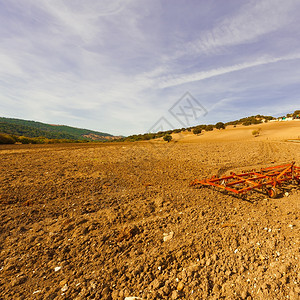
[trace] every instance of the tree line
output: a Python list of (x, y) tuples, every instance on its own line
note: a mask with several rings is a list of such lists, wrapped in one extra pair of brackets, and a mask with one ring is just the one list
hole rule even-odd
[[(149, 140), (159, 138), (163, 138), (164, 140), (169, 142), (172, 138), (171, 134), (175, 133), (179, 133), (185, 131), (193, 132), (195, 135), (202, 133), (202, 131), (211, 131), (215, 128), (220, 130), (226, 128), (226, 126), (231, 125), (235, 126), (240, 125), (247, 126), (255, 124), (259, 124), (270, 121), (276, 119), (272, 116), (266, 116), (257, 114), (259, 115), (242, 118), (238, 120), (232, 121), (226, 123), (220, 122), (215, 123), (217, 124), (204, 124), (191, 127), (171, 130), (156, 132), (158, 133), (148, 133), (133, 135), (119, 139), (115, 140), (116, 142), (121, 141), (127, 141), (131, 142), (138, 141)], [(300, 116), (300, 110), (296, 110), (292, 115), (296, 117), (296, 116)]]
[(99, 140), (104, 139), (104, 137), (111, 136), (112, 138), (112, 135), (106, 133), (85, 129), (79, 128), (63, 125), (54, 125), (38, 122), (19, 119), (8, 118), (0, 117), (0, 132), (5, 133), (11, 135), (31, 137), (44, 137), (50, 139), (91, 140), (87, 135), (91, 135), (99, 137)]
[[(16, 143), (29, 144), (58, 143), (81, 142), (91, 141), (90, 139), (82, 137), (83, 134), (95, 133), (105, 135), (103, 133), (61, 125), (56, 126), (37, 122), (17, 119), (1, 118), (0, 116), (0, 144), (11, 144)], [(130, 135), (130, 136), (113, 140), (103, 140), (100, 142), (127, 142), (144, 141), (161, 138), (168, 142), (172, 140), (171, 134), (178, 133), (185, 131), (193, 132), (195, 135), (202, 133), (202, 131), (211, 131), (215, 128), (219, 130), (224, 129), (229, 125), (234, 125), (232, 126), (241, 125), (248, 126), (254, 124), (259, 124), (263, 122), (267, 122), (274, 119), (272, 116), (256, 115), (225, 123), (221, 122), (217, 122), (216, 124), (204, 124), (191, 127), (164, 131), (160, 131), (156, 133), (149, 133)], [(300, 110), (296, 110), (294, 113), (286, 115), (289, 117), (300, 118)]]
[(45, 144), (66, 143), (86, 143), (91, 141), (85, 140), (65, 139), (51, 139), (44, 137), (35, 137), (19, 136), (2, 133), (0, 133), (0, 144)]

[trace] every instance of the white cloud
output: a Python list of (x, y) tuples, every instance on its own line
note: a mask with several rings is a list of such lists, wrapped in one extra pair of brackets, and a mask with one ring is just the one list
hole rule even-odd
[(19, 76), (23, 74), (22, 70), (15, 60), (6, 53), (5, 54), (2, 50), (2, 54), (0, 51), (0, 70), (1, 70), (0, 74), (0, 78), (5, 76), (10, 75)]
[(130, 0), (103, 0), (99, 1), (87, 0), (83, 1), (77, 0), (71, 2), (67, 0), (53, 0), (51, 1), (35, 1), (35, 4), (44, 8), (44, 10), (54, 18), (57, 32), (62, 29), (64, 31), (68, 30), (70, 34), (79, 35), (83, 41), (87, 42), (100, 35), (102, 31), (101, 22), (99, 25), (99, 18), (107, 16), (111, 16), (120, 13), (128, 4)]
[(172, 78), (160, 78), (160, 82), (159, 87), (161, 88), (165, 88), (183, 84), (186, 83), (202, 80), (229, 73), (243, 70), (249, 68), (278, 62), (283, 61), (298, 59), (300, 59), (300, 54), (294, 54), (283, 57), (271, 58), (269, 57), (257, 59), (257, 60), (234, 65), (231, 66), (218, 68), (207, 71), (198, 72), (190, 74), (179, 76)]
[[(292, 11), (294, 1), (249, 1), (236, 12), (225, 15), (221, 14), (218, 23), (207, 24), (207, 30), (188, 28), (183, 29), (174, 40), (168, 38), (177, 32), (168, 32), (176, 20), (172, 19), (172, 10), (161, 11), (163, 6), (159, 1), (149, 2), (145, 7), (145, 2), (130, 0), (123, 1), (63, 0), (25, 0), (21, 2), (14, 0), (12, 10), (20, 13), (12, 24), (0, 23), (5, 30), (5, 38), (1, 40), (0, 63), (0, 77), (4, 82), (0, 87), (0, 99), (1, 109), (5, 114), (22, 118), (27, 118), (54, 123), (67, 124), (101, 130), (118, 134), (127, 134), (145, 131), (189, 88), (193, 96), (206, 98), (216, 93), (219, 99), (232, 99), (221, 93), (232, 88), (234, 94), (233, 82), (229, 82), (216, 88), (213, 83), (208, 87), (206, 83), (200, 81), (209, 78), (218, 81), (218, 76), (259, 66), (299, 58), (299, 54), (293, 55), (263, 52), (257, 53), (237, 53), (237, 60), (232, 54), (215, 62), (214, 54), (234, 46), (254, 42), (289, 23), (289, 18), (295, 15)], [(199, 30), (199, 39), (187, 43), (183, 51), (175, 53), (182, 41), (189, 34), (186, 30)], [(190, 68), (183, 61), (190, 61)], [(294, 78), (299, 74), (294, 72)], [(212, 58), (208, 63), (207, 57)]]
[(259, 1), (242, 2), (244, 4), (236, 14), (228, 16), (221, 20), (214, 28), (204, 31), (199, 31), (199, 39), (188, 43), (183, 46), (183, 50), (179, 50), (175, 55), (176, 58), (184, 55), (201, 54), (205, 54), (209, 55), (222, 52), (227, 47), (253, 42), (269, 33), (273, 32), (283, 27), (292, 21), (298, 16), (293, 13), (300, 1), (290, 0), (283, 1), (279, 0), (257, 0)]

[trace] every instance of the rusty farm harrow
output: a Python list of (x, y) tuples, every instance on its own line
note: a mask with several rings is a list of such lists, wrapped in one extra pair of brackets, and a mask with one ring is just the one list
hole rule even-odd
[(300, 185), (300, 167), (295, 166), (295, 162), (291, 162), (293, 163), (288, 164), (263, 168), (259, 171), (254, 170), (249, 172), (238, 173), (238, 174), (231, 172), (230, 176), (224, 176), (219, 178), (214, 176), (209, 179), (198, 180), (198, 179), (195, 180), (189, 185), (194, 186), (206, 186), (215, 187), (219, 189), (224, 191), (231, 192), (237, 195), (244, 195), (251, 191), (256, 191), (265, 193), (271, 198), (276, 198), (278, 194), (278, 188), (284, 184), (292, 183)]

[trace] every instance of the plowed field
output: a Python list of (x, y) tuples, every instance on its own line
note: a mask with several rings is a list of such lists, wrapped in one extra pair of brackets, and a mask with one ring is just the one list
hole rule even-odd
[(285, 186), (278, 199), (269, 199), (266, 195), (258, 193), (249, 194), (248, 199), (242, 199), (207, 188), (196, 189), (188, 186), (192, 180), (217, 174), (222, 175), (232, 171), (265, 167), (293, 161), (300, 164), (300, 144), (281, 141), (270, 141), (253, 138), (245, 141), (208, 141), (201, 143), (146, 143), (36, 146), (16, 145), (0, 149), (0, 299), (124, 299), (131, 296), (140, 299), (300, 299), (300, 279), (299, 252), (300, 240), (299, 203), (300, 191), (298, 186)]

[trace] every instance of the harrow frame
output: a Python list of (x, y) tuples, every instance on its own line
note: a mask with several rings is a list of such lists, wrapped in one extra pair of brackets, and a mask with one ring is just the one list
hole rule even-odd
[(291, 162), (293, 163), (263, 168), (259, 171), (253, 170), (249, 172), (239, 173), (238, 174), (231, 172), (229, 176), (224, 176), (219, 178), (214, 176), (209, 179), (205, 179), (201, 180), (197, 179), (190, 183), (191, 186), (210, 186), (218, 188), (239, 195), (244, 195), (250, 191), (261, 189), (261, 191), (266, 193), (271, 198), (276, 198), (278, 194), (278, 189), (283, 183), (292, 182), (300, 185), (300, 167), (295, 166), (295, 162)]

